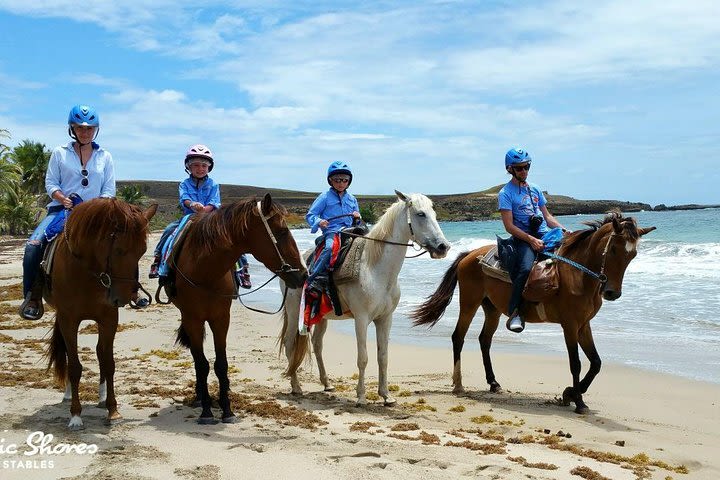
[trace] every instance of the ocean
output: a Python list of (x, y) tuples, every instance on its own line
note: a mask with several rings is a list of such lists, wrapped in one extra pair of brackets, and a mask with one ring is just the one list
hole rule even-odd
[[(720, 384), (720, 208), (685, 211), (644, 212), (625, 214), (636, 218), (640, 226), (656, 226), (657, 230), (645, 235), (640, 243), (637, 256), (628, 267), (624, 280), (622, 297), (613, 302), (606, 301), (591, 323), (597, 348), (604, 362), (616, 363)], [(500, 220), (471, 222), (441, 222), (441, 227), (452, 247), (446, 259), (434, 260), (425, 255), (414, 259), (406, 259), (400, 275), (401, 299), (393, 319), (391, 342), (423, 346), (444, 347), (448, 348), (448, 372), (451, 367), (451, 335), (457, 321), (458, 309), (457, 289), (452, 302), (437, 325), (430, 330), (423, 327), (412, 327), (408, 314), (436, 289), (443, 275), (459, 253), (495, 242), (495, 234), (505, 235)], [(503, 316), (493, 342), (493, 351), (500, 352), (567, 356), (561, 329), (557, 324), (529, 324), (523, 333), (515, 334), (505, 329)], [(271, 282), (267, 287), (243, 299), (249, 305), (277, 308), (281, 300), (278, 282)], [(464, 350), (465, 362), (481, 362), (477, 338), (482, 326), (482, 309), (480, 309), (467, 334)], [(600, 219), (602, 215), (558, 216), (565, 226), (573, 230), (584, 228), (581, 222)], [(301, 251), (311, 247), (315, 236), (307, 229), (295, 229), (293, 234)], [(250, 258), (253, 285), (270, 278), (270, 274), (263, 265)], [(332, 327), (354, 336), (353, 321), (333, 322)], [(374, 340), (374, 328), (369, 327), (369, 337)], [(589, 364), (581, 352), (584, 369)]]

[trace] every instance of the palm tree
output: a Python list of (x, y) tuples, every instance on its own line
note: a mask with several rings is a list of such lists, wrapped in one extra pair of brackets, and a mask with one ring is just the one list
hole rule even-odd
[(23, 183), (25, 188), (34, 194), (41, 194), (45, 192), (45, 178), (51, 151), (47, 149), (44, 144), (26, 139), (19, 145), (14, 148), (12, 153), (12, 157), (17, 165), (21, 167), (23, 172), (22, 177)]
[(143, 205), (147, 198), (143, 193), (140, 187), (136, 185), (126, 185), (121, 187), (118, 193), (117, 197), (122, 200), (128, 203), (136, 205)]
[[(22, 175), (22, 171), (20, 167), (12, 161), (9, 147), (1, 143), (0, 144), (0, 197), (4, 197), (5, 193), (12, 189), (20, 180)], [(0, 138), (3, 137), (10, 138), (9, 133), (5, 130), (0, 129)]]
[(41, 210), (36, 206), (37, 202), (37, 196), (23, 189), (19, 182), (15, 182), (13, 186), (2, 195), (2, 202), (0, 202), (0, 232), (7, 233), (14, 235), (26, 235), (34, 228), (37, 223), (36, 218)]

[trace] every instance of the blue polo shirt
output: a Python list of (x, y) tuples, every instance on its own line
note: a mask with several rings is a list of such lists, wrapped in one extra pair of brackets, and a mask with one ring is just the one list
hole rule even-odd
[(353, 216), (344, 216), (330, 220), (333, 217), (352, 214), (355, 210), (359, 212), (359, 206), (355, 197), (346, 190), (342, 197), (331, 187), (328, 191), (321, 193), (312, 204), (306, 216), (306, 221), (310, 225), (312, 234), (318, 231), (320, 221), (325, 220), (329, 220), (329, 225), (323, 229), (323, 234), (339, 232), (342, 228), (353, 226)]
[(204, 205), (212, 205), (217, 209), (221, 207), (219, 186), (208, 176), (199, 181), (191, 176), (179, 184), (179, 199), (180, 205), (185, 214), (191, 214), (196, 212), (184, 205), (185, 200), (189, 200), (193, 202), (198, 202)]
[[(547, 202), (541, 190), (537, 185), (530, 183), (525, 186), (521, 187), (509, 181), (498, 193), (498, 200), (499, 210), (508, 210), (512, 211), (513, 219), (513, 224), (528, 234), (530, 233), (529, 220), (531, 216), (536, 215), (544, 216), (538, 207), (545, 206)], [(549, 228), (543, 216), (543, 221), (538, 231), (539, 236), (545, 235)]]

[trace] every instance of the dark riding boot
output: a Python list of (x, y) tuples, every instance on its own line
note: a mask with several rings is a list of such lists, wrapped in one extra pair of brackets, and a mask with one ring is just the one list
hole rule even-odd
[(39, 270), (45, 246), (41, 243), (27, 243), (25, 249), (23, 260), (23, 285), (24, 299), (19, 309), (19, 313), (22, 318), (29, 320), (37, 320), (41, 318), (44, 312), (42, 298), (42, 291), (43, 285)]
[(42, 296), (43, 282), (39, 275), (35, 280), (33, 287), (26, 295), (24, 300), (20, 306), (19, 313), (22, 318), (28, 320), (38, 320), (42, 318), (44, 311)]

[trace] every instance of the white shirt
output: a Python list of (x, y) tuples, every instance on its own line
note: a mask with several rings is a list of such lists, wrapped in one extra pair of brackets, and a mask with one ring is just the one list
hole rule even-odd
[(93, 142), (93, 148), (91, 156), (85, 167), (88, 172), (88, 186), (82, 187), (82, 181), (84, 177), (81, 173), (82, 167), (81, 162), (73, 147), (73, 141), (68, 144), (56, 147), (51, 154), (46, 175), (46, 191), (52, 200), (47, 206), (61, 205), (61, 203), (52, 198), (52, 194), (59, 190), (66, 196), (76, 192), (85, 201), (93, 198), (102, 197), (110, 198), (115, 196), (116, 190), (113, 160), (111, 154)]

